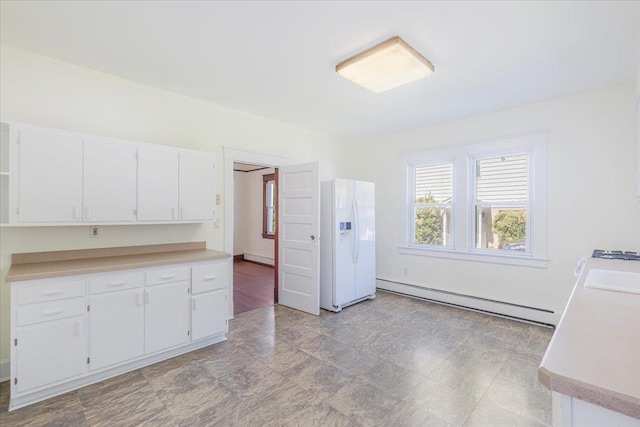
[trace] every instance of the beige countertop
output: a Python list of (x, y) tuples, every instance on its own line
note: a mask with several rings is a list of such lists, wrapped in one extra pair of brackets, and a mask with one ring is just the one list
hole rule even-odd
[(640, 418), (640, 294), (626, 293), (584, 287), (585, 279), (590, 270), (595, 269), (640, 272), (640, 261), (592, 259), (588, 260), (577, 282), (568, 304), (541, 363), (539, 370), (539, 380), (551, 390), (589, 402), (635, 418)]
[(7, 283), (21, 281), (119, 270), (221, 259), (230, 258), (229, 254), (223, 252), (207, 249), (205, 242), (188, 243), (95, 249), (17, 254), (12, 254), (12, 264), (5, 280)]

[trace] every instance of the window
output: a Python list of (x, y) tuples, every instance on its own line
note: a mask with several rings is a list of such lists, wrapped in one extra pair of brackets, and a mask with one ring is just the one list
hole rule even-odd
[(412, 243), (418, 245), (451, 246), (451, 229), (453, 164), (445, 163), (413, 166), (411, 174), (413, 185), (411, 214), (412, 218)]
[(262, 236), (265, 238), (274, 239), (276, 228), (275, 205), (275, 174), (263, 175), (263, 231)]
[(510, 250), (530, 253), (528, 238), (529, 234), (527, 225), (529, 193), (529, 154), (525, 153), (484, 158), (474, 160), (474, 189), (475, 199), (473, 205), (475, 219), (474, 220), (475, 247), (479, 249), (502, 250)]
[(544, 268), (547, 264), (547, 228), (546, 133), (525, 136), (404, 155), (402, 161), (407, 174), (406, 222), (399, 249), (400, 253), (435, 257), (538, 267)]

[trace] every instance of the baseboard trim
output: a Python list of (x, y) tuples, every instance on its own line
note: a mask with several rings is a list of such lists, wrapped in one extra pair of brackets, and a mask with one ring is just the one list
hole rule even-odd
[(273, 267), (274, 265), (274, 259), (272, 258), (251, 254), (245, 253), (244, 256), (244, 260)]
[(499, 301), (446, 291), (410, 284), (381, 279), (377, 279), (376, 284), (378, 289), (433, 302), (481, 312), (488, 314), (509, 318), (515, 320), (553, 327), (558, 323), (560, 315), (551, 310), (531, 307)]
[(11, 359), (8, 358), (0, 360), (0, 382), (10, 381), (10, 360)]

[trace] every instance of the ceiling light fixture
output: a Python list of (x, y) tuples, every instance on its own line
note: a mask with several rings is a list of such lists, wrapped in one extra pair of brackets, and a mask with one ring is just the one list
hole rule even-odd
[(340, 63), (336, 67), (336, 72), (345, 78), (365, 88), (374, 93), (378, 93), (430, 76), (434, 71), (434, 67), (431, 62), (400, 38), (396, 36), (357, 55)]

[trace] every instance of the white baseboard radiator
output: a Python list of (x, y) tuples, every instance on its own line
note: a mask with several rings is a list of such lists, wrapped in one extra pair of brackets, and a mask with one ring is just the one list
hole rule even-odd
[(377, 279), (376, 285), (379, 290), (427, 301), (488, 314), (547, 327), (555, 327), (559, 321), (560, 315), (549, 309), (528, 306), (459, 293), (383, 279)]

